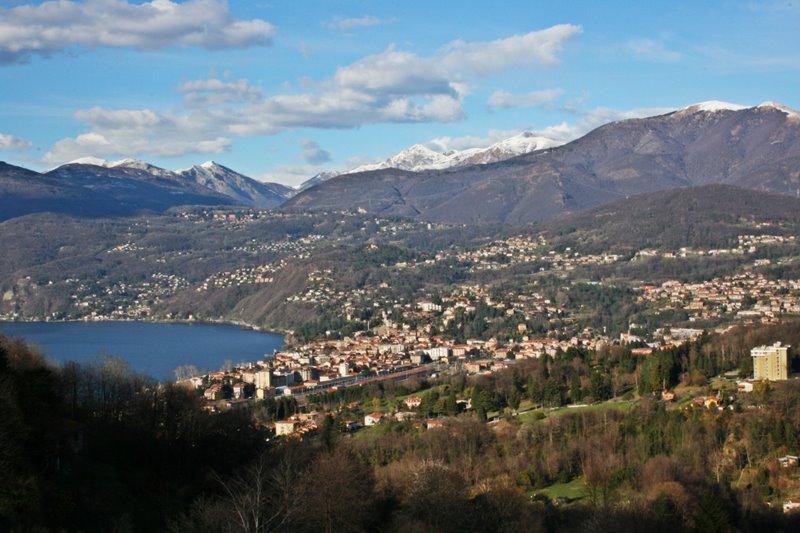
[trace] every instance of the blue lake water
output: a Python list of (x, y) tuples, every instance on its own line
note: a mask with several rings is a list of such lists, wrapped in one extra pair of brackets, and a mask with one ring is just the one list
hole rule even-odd
[(103, 354), (123, 357), (134, 371), (145, 373), (159, 379), (174, 379), (174, 368), (186, 364), (193, 364), (200, 369), (219, 370), (228, 359), (235, 363), (256, 361), (281, 349), (285, 338), (279, 334), (258, 332), (234, 326), (210, 324), (186, 324), (131, 322), (0, 322), (0, 333), (9, 336), (24, 338), (58, 364), (66, 361), (87, 362)]

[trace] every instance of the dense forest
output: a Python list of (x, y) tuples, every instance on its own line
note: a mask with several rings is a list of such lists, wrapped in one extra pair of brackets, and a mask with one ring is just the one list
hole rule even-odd
[[(552, 357), (520, 361), (507, 370), (474, 378), (458, 372), (434, 381), (421, 380), (348, 389), (312, 398), (305, 406), (289, 400), (259, 402), (254, 408), (210, 414), (195, 391), (132, 373), (120, 359), (104, 357), (92, 363), (53, 367), (37, 352), (18, 340), (0, 338), (0, 476), (0, 530), (21, 531), (584, 531), (792, 531), (800, 527), (798, 519), (766, 504), (788, 498), (797, 488), (798, 472), (778, 466), (778, 456), (797, 453), (800, 442), (800, 382), (793, 380), (759, 388), (748, 397), (735, 396), (717, 374), (746, 367), (750, 347), (778, 339), (797, 346), (800, 339), (798, 324), (739, 329), (639, 359), (627, 347), (613, 346), (597, 351), (575, 348)], [(407, 394), (421, 395), (424, 401), (413, 420), (389, 423), (352, 434), (344, 431), (344, 421), (366, 409), (399, 407)], [(275, 439), (262, 422), (282, 418), (300, 409), (327, 412), (315, 436), (300, 441)], [(685, 396), (720, 392), (721, 410), (661, 402), (660, 391), (666, 386)], [(566, 483), (583, 487), (579, 498), (552, 498), (549, 489)], [(444, 428), (425, 431), (423, 421), (433, 416), (444, 420)], [(558, 410), (559, 405), (591, 405), (598, 409)]]

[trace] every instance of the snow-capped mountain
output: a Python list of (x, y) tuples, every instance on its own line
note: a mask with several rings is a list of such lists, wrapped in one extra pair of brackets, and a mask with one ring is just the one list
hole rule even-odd
[(686, 114), (698, 112), (708, 112), (731, 111), (739, 111), (747, 108), (747, 106), (716, 100), (711, 100), (693, 104), (678, 110), (677, 113), (682, 114)]
[(175, 174), (172, 171), (153, 165), (141, 160), (129, 158), (116, 161), (111, 161), (98, 158), (92, 156), (88, 156), (71, 161), (65, 165), (88, 165), (101, 167), (111, 169), (129, 169), (142, 171), (154, 176), (170, 178)]
[(565, 143), (553, 139), (536, 135), (530, 132), (524, 132), (517, 135), (498, 142), (484, 149), (480, 149), (462, 152), (463, 157), (456, 166), (494, 163), (532, 152), (556, 147)]
[(594, 207), (623, 197), (679, 187), (726, 185), (795, 196), (800, 189), (800, 111), (770, 101), (756, 106), (744, 106), (717, 101), (698, 103), (655, 116), (610, 122), (565, 145), (516, 158), (513, 164), (482, 168), (478, 165), (466, 165), (443, 172), (425, 172), (414, 174), (407, 172), (355, 173), (332, 180), (297, 194), (285, 204), (286, 208), (334, 211), (359, 207), (383, 215), (411, 216), (422, 220), (459, 224), (488, 223), (527, 224)]
[(250, 178), (212, 161), (208, 161), (200, 165), (196, 165), (188, 169), (177, 170), (176, 174), (190, 179), (211, 190), (229, 197), (244, 205), (250, 205), (256, 207), (274, 207), (281, 204), (294, 190), (281, 184), (273, 183), (263, 183)]
[(211, 161), (186, 169), (175, 171), (165, 169), (137, 159), (126, 159), (110, 161), (94, 157), (83, 157), (49, 171), (48, 175), (95, 190), (118, 191), (117, 195), (131, 205), (137, 204), (151, 206), (160, 209), (162, 205), (166, 206), (195, 203), (206, 205), (211, 204), (229, 204), (256, 207), (275, 207), (283, 203), (296, 190), (278, 183), (262, 183)]
[(474, 164), (486, 164), (500, 161), (535, 151), (559, 146), (564, 143), (555, 140), (535, 135), (529, 132), (525, 132), (493, 144), (485, 148), (473, 148), (461, 151), (455, 150), (442, 153), (433, 150), (423, 145), (417, 144), (379, 163), (363, 165), (350, 170), (346, 174), (389, 168), (394, 168), (411, 171), (438, 170)]
[(388, 168), (395, 168), (403, 170), (415, 171), (437, 169), (442, 169), (446, 168), (452, 164), (451, 157), (456, 155), (460, 152), (449, 152), (448, 155), (434, 151), (421, 144), (416, 144), (383, 161), (378, 163), (362, 165), (346, 172), (347, 174), (377, 170)]
[(317, 174), (305, 181), (297, 187), (293, 194), (296, 194), (342, 174), (342, 172), (337, 171), (324, 171)]
[(749, 109), (754, 110), (778, 110), (785, 114), (790, 118), (795, 119), (800, 119), (800, 111), (791, 108), (782, 104), (771, 101), (767, 101), (755, 106), (747, 106), (716, 100), (711, 100), (690, 105), (676, 111), (676, 114), (689, 114), (699, 112), (717, 113), (723, 111), (740, 111)]
[(533, 134), (529, 132), (524, 132), (493, 144), (485, 148), (475, 148), (438, 152), (421, 144), (414, 145), (381, 162), (362, 165), (346, 171), (327, 171), (316, 175), (299, 186), (297, 191), (303, 191), (318, 184), (340, 175), (393, 168), (415, 172), (430, 170), (441, 170), (465, 166), (494, 163), (539, 150), (560, 146), (563, 142)]
[(786, 114), (789, 119), (794, 120), (800, 120), (800, 111), (794, 109), (776, 102), (768, 101), (760, 104), (755, 108), (767, 110), (774, 109), (782, 112)]

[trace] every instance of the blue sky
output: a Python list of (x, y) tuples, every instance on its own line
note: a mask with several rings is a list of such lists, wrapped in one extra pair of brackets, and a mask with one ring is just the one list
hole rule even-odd
[(0, 160), (41, 171), (87, 155), (110, 159), (136, 157), (173, 170), (212, 159), (255, 178), (295, 185), (324, 169), (345, 169), (384, 158), (418, 142), (440, 151), (487, 145), (527, 129), (561, 140), (573, 139), (608, 121), (655, 114), (705, 100), (720, 100), (752, 106), (768, 100), (800, 108), (800, 2), (611, 2), (436, 2), (306, 1), (276, 2), (207, 0), (135, 2), (108, 0), (29, 2), (0, 0)]

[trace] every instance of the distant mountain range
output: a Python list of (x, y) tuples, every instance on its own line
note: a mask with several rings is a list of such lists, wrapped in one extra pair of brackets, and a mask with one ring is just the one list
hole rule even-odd
[(686, 186), (724, 184), (800, 197), (800, 112), (770, 101), (753, 108), (711, 100), (663, 115), (609, 123), (566, 145), (526, 132), (485, 148), (441, 153), (417, 144), (384, 161), (343, 172), (329, 171), (311, 178), (298, 189), (257, 181), (213, 162), (174, 172), (132, 158), (113, 162), (90, 157), (76, 160), (42, 174), (0, 162), (0, 220), (42, 211), (88, 216), (115, 216), (147, 211), (159, 212), (178, 205), (237, 205), (255, 207), (284, 207), (303, 210), (365, 210), (376, 214), (406, 216), (437, 222), (526, 224), (588, 209), (631, 195)]
[(455, 223), (506, 223), (518, 225), (547, 220), (566, 213), (578, 212), (635, 194), (696, 185), (723, 184), (783, 194), (800, 195), (800, 112), (770, 101), (753, 108), (712, 101), (693, 105), (666, 115), (609, 123), (568, 144), (536, 151), (499, 162), (417, 172), (386, 168), (339, 176), (325, 181), (294, 196), (284, 206), (288, 208), (318, 210), (364, 209), (377, 214), (407, 216), (431, 221)]
[(174, 172), (134, 159), (113, 162), (92, 158), (82, 158), (43, 173), (39, 173), (0, 162), (0, 221), (36, 212), (50, 212), (86, 216), (108, 216), (127, 215), (145, 211), (160, 212), (179, 205), (238, 205), (254, 207), (275, 207), (283, 203), (294, 190), (281, 184), (260, 182), (212, 162)]

